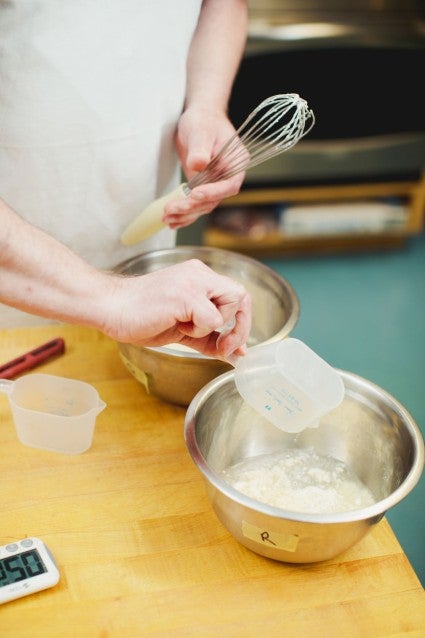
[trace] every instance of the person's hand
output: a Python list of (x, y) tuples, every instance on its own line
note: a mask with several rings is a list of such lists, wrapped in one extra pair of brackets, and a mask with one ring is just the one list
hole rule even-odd
[[(188, 180), (206, 167), (209, 162), (236, 131), (225, 113), (203, 110), (192, 107), (186, 110), (181, 116), (177, 131), (176, 144), (180, 159), (185, 175)], [(163, 221), (172, 228), (178, 228), (186, 226), (194, 222), (199, 217), (212, 211), (223, 199), (238, 194), (245, 175), (241, 172), (229, 179), (196, 187), (191, 191), (190, 195), (169, 201), (166, 205), (164, 211)]]
[[(113, 285), (104, 301), (107, 307), (103, 309), (104, 323), (100, 328), (117, 341), (149, 346), (158, 346), (170, 343), (181, 343), (209, 356), (225, 360), (228, 356), (245, 354), (251, 323), (251, 297), (242, 285), (230, 278), (216, 273), (197, 258), (144, 275), (131, 277), (112, 277)], [(216, 331), (234, 319), (234, 325), (230, 332), (221, 335)]]

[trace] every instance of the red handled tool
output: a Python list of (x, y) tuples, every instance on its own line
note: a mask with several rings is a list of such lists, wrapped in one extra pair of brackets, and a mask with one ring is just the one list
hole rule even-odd
[(63, 338), (56, 338), (34, 349), (23, 355), (0, 366), (0, 378), (11, 379), (15, 377), (19, 374), (37, 366), (51, 358), (63, 354), (65, 350), (65, 344)]

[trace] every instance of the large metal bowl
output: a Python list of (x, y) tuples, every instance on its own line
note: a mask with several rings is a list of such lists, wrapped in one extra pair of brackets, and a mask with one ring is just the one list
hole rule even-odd
[[(345, 398), (340, 406), (321, 419), (320, 427), (307, 429), (297, 435), (290, 435), (275, 427), (244, 403), (235, 386), (233, 372), (226, 373), (207, 384), (192, 401), (187, 411), (185, 422), (185, 438), (188, 450), (194, 462), (204, 477), (208, 495), (219, 520), (240, 543), (257, 553), (270, 558), (291, 563), (310, 563), (332, 558), (356, 543), (382, 518), (385, 513), (408, 495), (420, 479), (424, 466), (424, 442), (419, 428), (405, 408), (381, 388), (360, 377), (348, 372), (340, 371), (345, 387)], [(321, 455), (328, 455), (345, 463), (370, 490), (375, 498), (374, 504), (364, 508), (337, 513), (302, 513), (269, 506), (245, 495), (233, 488), (220, 474), (223, 470), (245, 459), (264, 454), (269, 454), (292, 448), (312, 449)]]
[[(144, 274), (194, 258), (199, 259), (218, 273), (228, 276), (242, 283), (251, 294), (253, 302), (252, 327), (249, 339), (249, 345), (270, 343), (288, 336), (295, 326), (299, 316), (299, 303), (295, 292), (289, 283), (280, 275), (259, 261), (240, 254), (225, 250), (207, 247), (178, 246), (174, 248), (158, 250), (144, 253), (117, 266), (115, 271), (128, 276)], [(212, 379), (231, 369), (230, 365), (188, 349), (185, 351), (173, 346), (165, 346), (153, 348), (119, 343), (118, 346), (121, 357), (131, 373), (155, 396), (172, 403), (187, 406), (199, 390)]]

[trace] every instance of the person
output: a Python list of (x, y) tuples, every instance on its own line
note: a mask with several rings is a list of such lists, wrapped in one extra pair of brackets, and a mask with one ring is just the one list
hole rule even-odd
[[(252, 299), (242, 285), (194, 260), (142, 276), (127, 278), (114, 274), (114, 265), (143, 251), (176, 245), (176, 229), (194, 222), (200, 215), (210, 212), (223, 198), (238, 193), (244, 175), (194, 189), (190, 196), (169, 202), (164, 212), (165, 229), (137, 246), (127, 247), (119, 242), (124, 227), (151, 201), (179, 184), (181, 167), (187, 178), (203, 168), (235, 129), (227, 116), (227, 103), (246, 42), (247, 8), (246, 0), (160, 0), (153, 2), (146, 0), (75, 0), (71, 4), (50, 0), (14, 0), (0, 5), (0, 327), (27, 325), (45, 320), (94, 326), (116, 340), (154, 346), (178, 341), (214, 357), (225, 358), (232, 353), (243, 354), (250, 328)], [(234, 328), (218, 340), (216, 330), (234, 318)]]

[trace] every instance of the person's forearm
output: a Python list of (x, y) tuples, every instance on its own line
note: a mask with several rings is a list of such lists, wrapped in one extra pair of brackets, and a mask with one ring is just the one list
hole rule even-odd
[[(224, 358), (233, 353), (243, 354), (249, 333), (251, 320), (251, 297), (240, 283), (217, 273), (196, 258), (140, 276), (127, 276), (97, 270), (48, 234), (29, 224), (0, 200), (0, 302), (30, 313), (51, 319), (89, 326), (100, 330), (117, 341), (156, 346), (179, 341), (208, 355)], [(217, 343), (218, 329), (234, 317), (235, 327)]]
[(55, 239), (28, 223), (15, 213), (4, 203), (0, 201), (0, 302), (33, 314), (53, 319), (99, 327), (102, 322), (100, 296), (102, 291), (109, 283), (107, 276), (93, 268)]
[(210, 110), (226, 111), (234, 79), (238, 69), (245, 48), (247, 31), (247, 3), (243, 0), (204, 0), (198, 25), (191, 45), (188, 62), (188, 74), (186, 96), (186, 109), (196, 103), (197, 107), (204, 106)]

